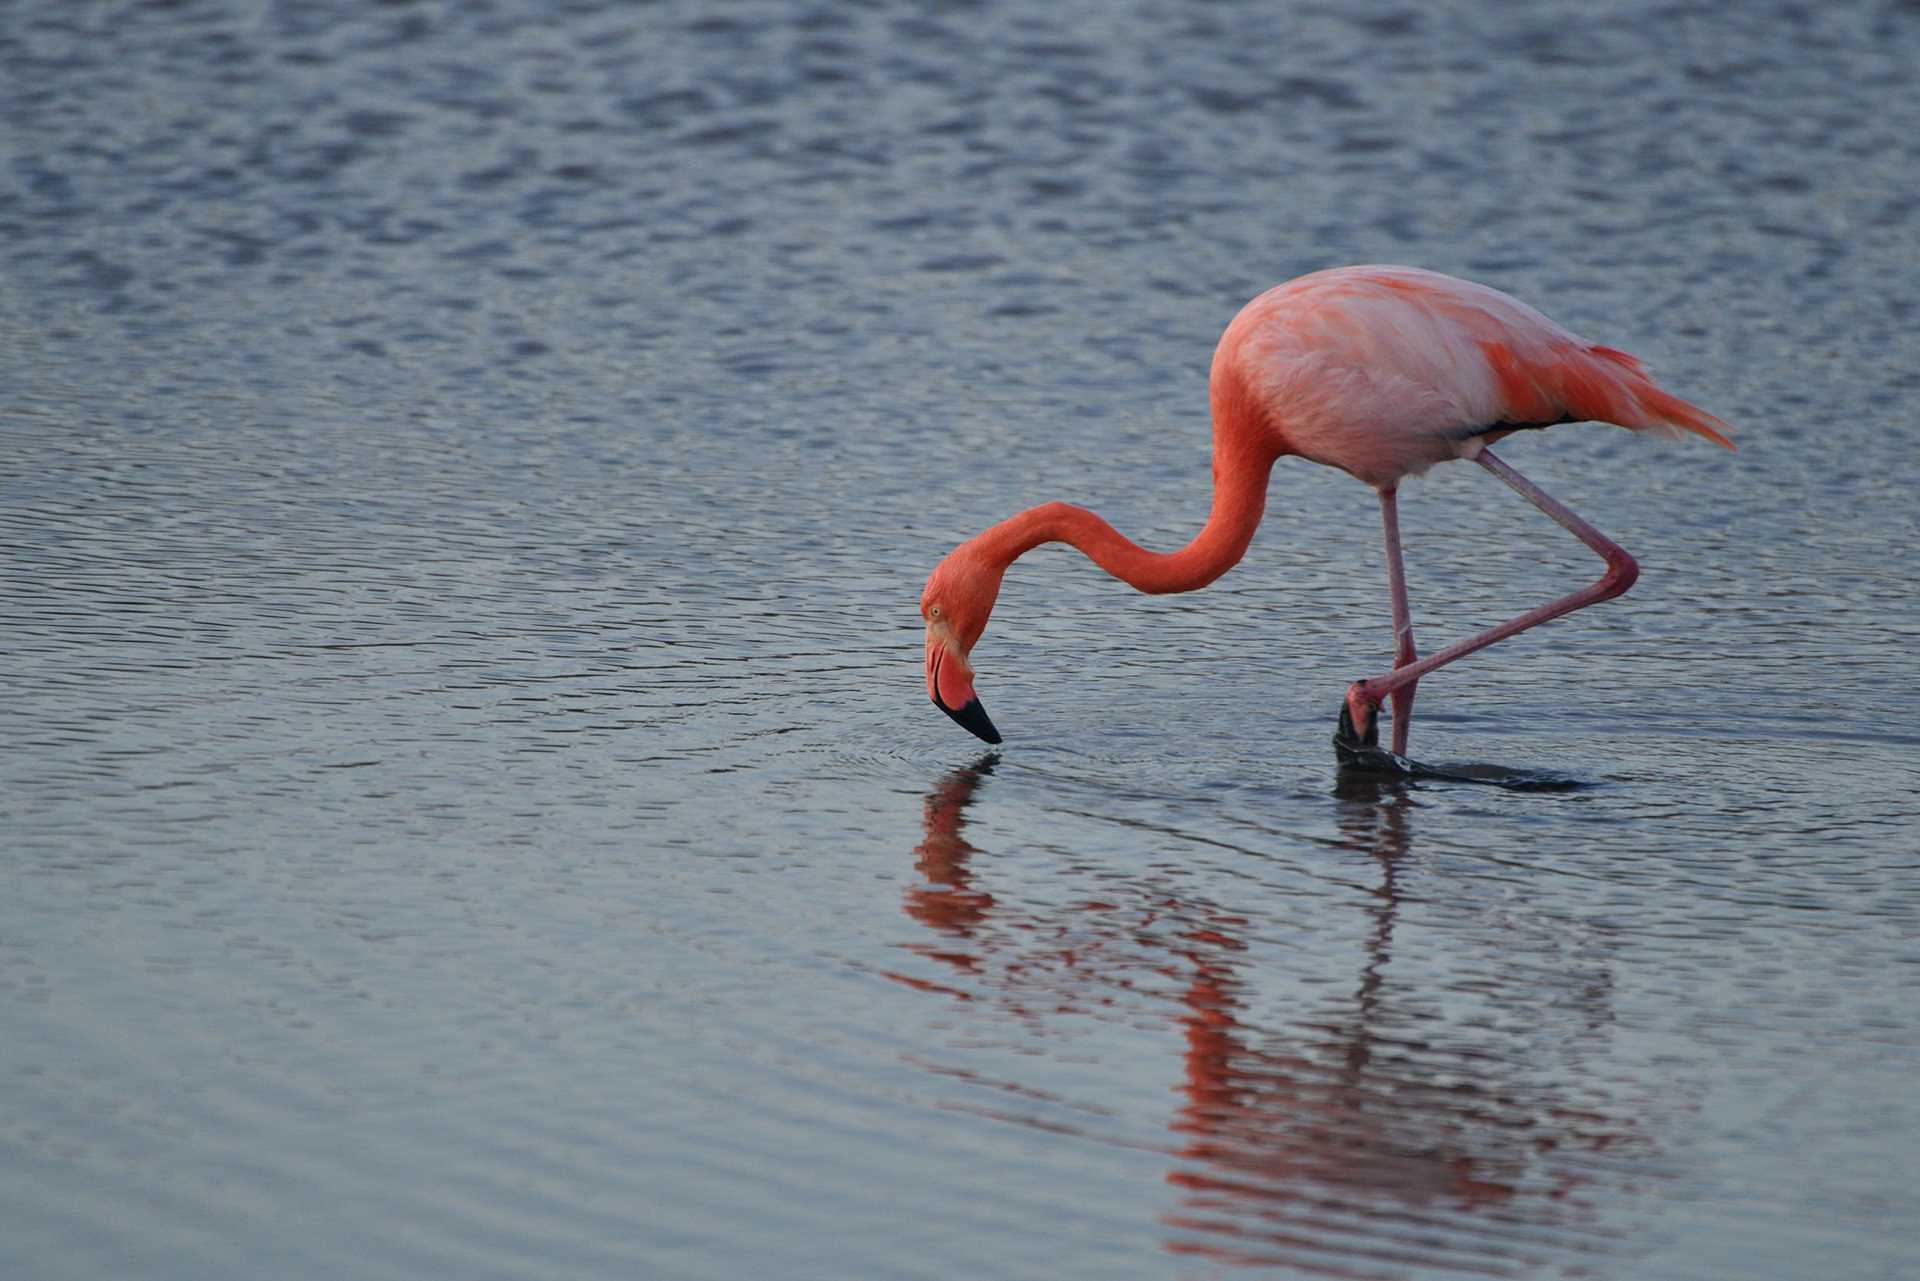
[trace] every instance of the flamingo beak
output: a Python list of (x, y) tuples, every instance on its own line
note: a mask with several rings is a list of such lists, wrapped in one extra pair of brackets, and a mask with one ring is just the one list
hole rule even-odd
[(989, 718), (973, 689), (971, 672), (964, 660), (956, 657), (942, 641), (930, 635), (926, 645), (926, 671), (928, 691), (933, 703), (964, 729), (990, 744), (1001, 744), (1002, 737)]

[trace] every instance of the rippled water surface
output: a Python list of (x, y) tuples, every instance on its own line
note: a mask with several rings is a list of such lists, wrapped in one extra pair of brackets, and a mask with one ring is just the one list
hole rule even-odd
[[(1920, 12), (1911, 3), (1700, 5), (557, 3), (43, 3), (0, 4), (0, 772), (0, 1276), (28, 1278), (1049, 1278), (1330, 1277), (1901, 1278), (1919, 1275), (1920, 702), (1913, 681), (1920, 263)], [(1508, 441), (1503, 454), (1640, 556), (1634, 592), (1427, 678), (1413, 742), (1423, 760), (1518, 770), (1540, 788), (1341, 777), (1328, 742), (1342, 689), (1392, 657), (1374, 499), (1344, 475), (1283, 461), (1249, 560), (1205, 593), (1141, 598), (1055, 547), (1018, 564), (975, 661), (1006, 745), (985, 754), (926, 703), (915, 605), (926, 570), (958, 539), (1044, 498), (1085, 502), (1149, 546), (1184, 543), (1207, 505), (1206, 363), (1221, 326), (1250, 295), (1306, 269), (1405, 261), (1484, 279), (1651, 363), (1671, 387), (1736, 424), (1740, 453), (1577, 426)], [(1593, 558), (1475, 467), (1410, 484), (1402, 499), (1416, 626), (1433, 646), (1587, 581)]]

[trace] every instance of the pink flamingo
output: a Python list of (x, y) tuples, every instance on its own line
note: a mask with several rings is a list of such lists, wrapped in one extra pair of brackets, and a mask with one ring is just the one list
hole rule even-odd
[[(1044, 542), (1068, 542), (1111, 575), (1146, 593), (1188, 592), (1211, 584), (1242, 558), (1262, 517), (1270, 470), (1281, 456), (1297, 455), (1344, 471), (1377, 490), (1382, 513), (1395, 644), (1393, 671), (1355, 682), (1347, 689), (1337, 744), (1377, 756), (1377, 709), (1391, 698), (1393, 755), (1404, 758), (1416, 683), (1428, 673), (1487, 645), (1628, 590), (1639, 574), (1632, 556), (1493, 454), (1487, 446), (1513, 432), (1582, 420), (1675, 434), (1690, 431), (1731, 449), (1724, 422), (1657, 387), (1632, 355), (1585, 340), (1504, 292), (1430, 271), (1397, 266), (1355, 266), (1316, 272), (1272, 288), (1247, 304), (1225, 330), (1211, 364), (1214, 498), (1206, 525), (1183, 550), (1153, 553), (1126, 539), (1092, 511), (1056, 501), (1028, 509), (961, 543), (932, 571), (923, 593), (926, 681), (931, 700), (959, 724), (991, 744), (1002, 741), (976, 695), (970, 654), (988, 622), (1006, 568), (1019, 556)], [(1453, 458), (1474, 460), (1603, 557), (1607, 570), (1594, 584), (1419, 659), (1407, 603), (1395, 499), (1400, 481)]]

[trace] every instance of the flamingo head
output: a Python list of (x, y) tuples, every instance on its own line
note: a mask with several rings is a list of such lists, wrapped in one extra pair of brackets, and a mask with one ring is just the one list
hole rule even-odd
[(931, 572), (919, 605), (926, 624), (925, 667), (928, 692), (934, 704), (964, 728), (990, 744), (1003, 741), (982, 706), (974, 689), (970, 651), (984, 630), (996, 600), (1005, 566), (999, 565), (964, 544), (949, 555)]

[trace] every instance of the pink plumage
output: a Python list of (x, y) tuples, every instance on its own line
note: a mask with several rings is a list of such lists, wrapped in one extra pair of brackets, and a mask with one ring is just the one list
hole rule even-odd
[(1212, 375), (1217, 400), (1233, 381), (1262, 412), (1279, 448), (1344, 470), (1378, 489), (1449, 459), (1472, 459), (1490, 441), (1518, 428), (1590, 419), (1636, 429), (1693, 431), (1728, 447), (1724, 423), (1658, 388), (1631, 355), (1590, 342), (1501, 291), (1427, 270), (1393, 266), (1354, 266), (1318, 272), (1270, 289), (1247, 304), (1228, 327), (1216, 350)]

